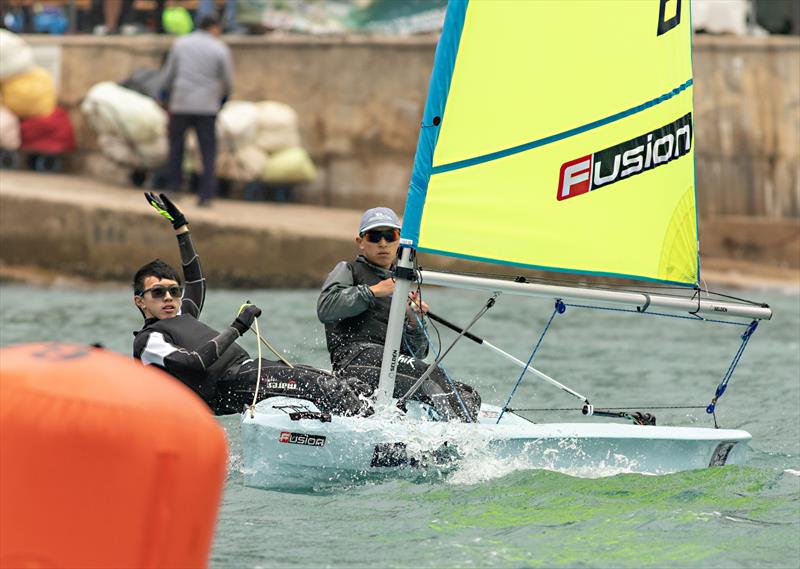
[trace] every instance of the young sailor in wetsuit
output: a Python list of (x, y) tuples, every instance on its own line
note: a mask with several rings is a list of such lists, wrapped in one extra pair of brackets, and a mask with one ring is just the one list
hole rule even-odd
[[(345, 415), (367, 412), (368, 405), (359, 396), (359, 385), (335, 377), (331, 374), (305, 366), (290, 367), (280, 362), (265, 359), (253, 360), (246, 351), (234, 342), (247, 331), (262, 311), (255, 305), (246, 305), (230, 326), (219, 332), (199, 321), (205, 295), (205, 283), (199, 259), (193, 245), (186, 218), (166, 195), (145, 194), (149, 204), (172, 222), (179, 244), (185, 287), (176, 271), (166, 263), (157, 259), (141, 267), (133, 278), (134, 301), (145, 319), (142, 329), (135, 333), (133, 355), (143, 363), (158, 366), (178, 379), (198, 394), (217, 415), (241, 412), (245, 406), (252, 403), (259, 365), (262, 373), (258, 399), (279, 395), (311, 400), (322, 412)], [(362, 387), (361, 394), (369, 392), (368, 387)]]
[[(361, 254), (352, 263), (343, 261), (337, 264), (324, 282), (317, 304), (318, 319), (325, 324), (327, 345), (334, 371), (339, 377), (355, 377), (371, 385), (374, 390), (378, 385), (392, 295), (394, 291), (393, 270), (399, 244), (400, 220), (390, 208), (379, 207), (367, 210), (362, 217), (356, 241)], [(422, 359), (428, 354), (428, 343), (419, 319), (411, 312), (425, 313), (428, 309), (427, 303), (419, 301), (418, 292), (410, 293), (410, 303), (405, 322), (404, 337), (398, 363), (394, 397), (401, 397), (429, 367)], [(445, 420), (475, 421), (480, 407), (480, 396), (472, 387), (458, 382), (453, 382), (458, 390), (458, 395), (442, 370), (438, 367), (423, 384), (415, 397), (432, 404)]]

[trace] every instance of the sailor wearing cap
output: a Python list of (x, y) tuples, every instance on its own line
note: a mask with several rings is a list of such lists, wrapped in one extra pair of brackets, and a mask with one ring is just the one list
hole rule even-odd
[[(323, 284), (317, 305), (317, 315), (325, 327), (327, 344), (334, 372), (341, 377), (355, 377), (377, 388), (392, 296), (394, 289), (393, 271), (398, 252), (401, 224), (398, 215), (388, 207), (374, 207), (363, 213), (355, 241), (360, 253), (353, 262), (342, 261), (335, 266)], [(414, 291), (410, 297), (397, 373), (394, 397), (401, 397), (427, 369), (429, 365), (422, 360), (428, 354), (428, 343), (421, 319), (412, 312), (426, 313), (428, 307)], [(480, 405), (480, 395), (469, 386), (455, 382), (460, 393), (456, 394), (443, 372), (438, 368), (423, 385), (416, 397), (432, 405), (443, 420), (475, 421)], [(458, 400), (459, 396), (466, 405), (466, 416), (464, 408)]]

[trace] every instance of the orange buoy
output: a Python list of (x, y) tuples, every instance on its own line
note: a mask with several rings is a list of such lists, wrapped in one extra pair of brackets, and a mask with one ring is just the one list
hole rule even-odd
[(227, 468), (227, 450), (224, 432), (203, 402), (178, 381), (152, 366), (144, 366), (133, 359), (98, 348), (65, 343), (37, 343), (0, 348), (0, 568), (103, 568), (206, 567)]

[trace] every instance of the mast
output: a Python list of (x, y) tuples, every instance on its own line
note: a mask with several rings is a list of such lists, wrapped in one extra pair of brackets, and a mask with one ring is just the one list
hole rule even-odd
[(400, 240), (401, 248), (396, 270), (395, 290), (392, 299), (378, 387), (376, 394), (376, 404), (379, 409), (389, 405), (394, 391), (396, 372), (405, 320), (407, 297), (414, 277), (413, 260), (416, 250), (420, 215), (433, 164), (433, 151), (436, 146), (445, 105), (467, 8), (467, 0), (449, 0), (441, 36), (437, 44), (433, 70), (431, 76), (412, 172)]
[(402, 247), (396, 270), (395, 289), (392, 298), (380, 374), (379, 384), (376, 394), (376, 404), (378, 408), (383, 408), (390, 404), (394, 390), (397, 366), (405, 319), (407, 300), (413, 276), (413, 250), (408, 247)]

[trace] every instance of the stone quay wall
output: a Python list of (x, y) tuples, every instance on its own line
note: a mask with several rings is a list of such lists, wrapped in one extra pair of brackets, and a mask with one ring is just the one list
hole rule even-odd
[[(318, 167), (320, 176), (314, 183), (296, 190), (296, 201), (314, 205), (360, 208), (377, 203), (403, 209), (435, 48), (435, 37), (408, 38), (271, 36), (253, 37), (224, 37), (232, 49), (236, 74), (233, 98), (254, 101), (268, 99), (286, 102), (298, 111), (302, 141)], [(752, 38), (697, 36), (694, 41), (695, 118), (697, 149), (697, 184), (701, 217), (708, 218), (728, 216), (791, 219), (800, 218), (800, 37)], [(27, 36), (37, 51), (47, 54), (60, 78), (60, 102), (69, 109), (76, 126), (79, 148), (70, 163), (76, 173), (120, 183), (127, 175), (102, 157), (93, 134), (83, 122), (78, 106), (91, 86), (103, 80), (120, 81), (138, 67), (158, 67), (172, 40), (168, 37)]]

